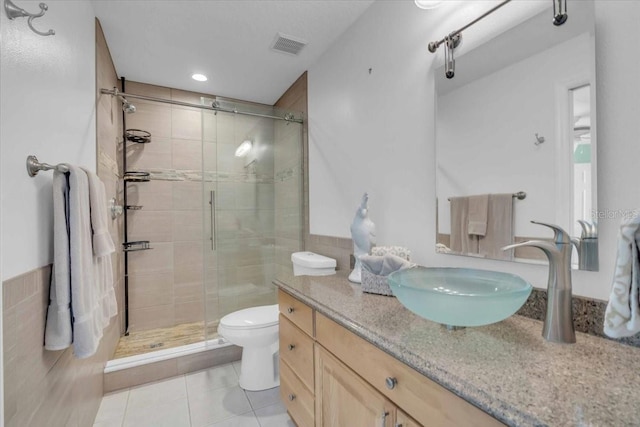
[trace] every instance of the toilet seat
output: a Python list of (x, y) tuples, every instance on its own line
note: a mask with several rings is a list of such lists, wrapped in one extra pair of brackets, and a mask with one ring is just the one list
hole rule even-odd
[(278, 324), (278, 318), (279, 312), (277, 304), (267, 306), (253, 307), (237, 311), (226, 315), (220, 321), (220, 325), (226, 329), (239, 330), (250, 330), (271, 327)]

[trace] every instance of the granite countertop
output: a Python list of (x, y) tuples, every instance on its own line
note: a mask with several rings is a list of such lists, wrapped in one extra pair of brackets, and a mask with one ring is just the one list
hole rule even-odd
[(280, 288), (466, 400), (510, 426), (640, 426), (640, 349), (577, 332), (577, 343), (572, 345), (551, 343), (542, 339), (542, 322), (516, 315), (492, 325), (449, 331), (439, 324), (420, 318), (409, 311), (394, 298), (363, 293), (358, 285), (350, 284), (344, 274), (320, 277), (300, 276), (285, 273), (278, 275), (274, 283)]

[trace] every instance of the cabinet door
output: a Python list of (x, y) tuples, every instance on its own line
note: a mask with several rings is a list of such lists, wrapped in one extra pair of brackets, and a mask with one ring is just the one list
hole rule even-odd
[(393, 427), (395, 415), (395, 406), (338, 360), (320, 346), (316, 344), (316, 412), (316, 427), (334, 427), (338, 426), (361, 427)]
[(396, 427), (422, 427), (418, 423), (406, 414), (400, 410), (398, 408), (396, 415), (396, 423), (393, 425)]

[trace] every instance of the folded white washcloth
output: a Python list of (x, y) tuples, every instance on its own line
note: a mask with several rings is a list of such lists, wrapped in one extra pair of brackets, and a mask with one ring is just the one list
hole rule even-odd
[(364, 255), (360, 257), (362, 267), (371, 273), (380, 276), (387, 276), (393, 272), (396, 271), (414, 267), (416, 264), (410, 262), (397, 256), (388, 253), (382, 256)]
[(640, 259), (638, 245), (640, 238), (640, 215), (623, 220), (619, 234), (616, 264), (614, 280), (608, 305), (606, 309), (604, 323), (604, 333), (610, 337), (615, 338), (628, 337), (640, 332), (640, 303), (639, 299), (640, 277)]

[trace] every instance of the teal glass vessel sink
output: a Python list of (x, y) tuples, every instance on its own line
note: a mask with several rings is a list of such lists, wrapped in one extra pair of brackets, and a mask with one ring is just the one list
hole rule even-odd
[(483, 270), (456, 268), (435, 268), (417, 267), (391, 273), (388, 277), (388, 282), (394, 294), (401, 303), (412, 312), (426, 319), (449, 326), (479, 326), (498, 322), (514, 314), (527, 301), (533, 286), (519, 276), (507, 273)]

